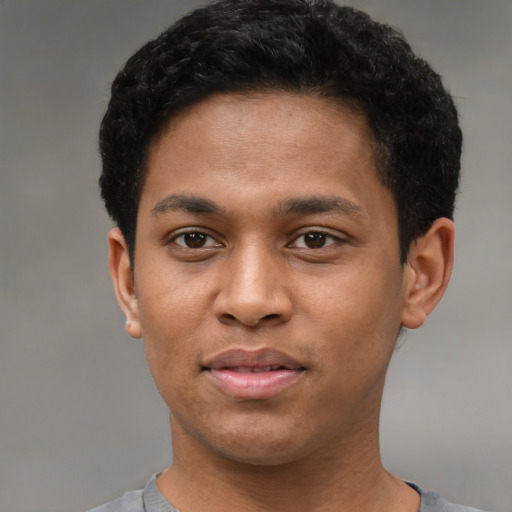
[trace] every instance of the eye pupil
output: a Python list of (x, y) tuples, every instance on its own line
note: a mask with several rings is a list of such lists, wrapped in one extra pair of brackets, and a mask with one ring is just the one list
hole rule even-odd
[(309, 233), (305, 234), (304, 238), (306, 246), (310, 248), (319, 248), (324, 246), (326, 242), (326, 235), (323, 233), (315, 232), (313, 233)]
[(191, 248), (198, 248), (203, 247), (206, 242), (207, 237), (208, 236), (203, 233), (188, 233), (184, 235), (184, 241), (187, 246)]

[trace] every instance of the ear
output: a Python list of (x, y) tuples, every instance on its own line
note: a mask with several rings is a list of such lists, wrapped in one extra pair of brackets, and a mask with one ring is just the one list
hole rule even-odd
[(404, 305), (401, 316), (401, 322), (404, 327), (414, 329), (422, 325), (441, 299), (447, 287), (452, 271), (454, 255), (454, 239), (455, 231), (453, 222), (446, 218), (439, 218), (432, 225), (426, 234), (417, 240), (411, 245), (407, 261), (404, 270)]
[(109, 270), (113, 283), (118, 304), (126, 318), (126, 330), (129, 335), (135, 338), (142, 338), (142, 332), (139, 319), (137, 299), (134, 284), (128, 249), (124, 237), (119, 228), (115, 227), (108, 233), (109, 257)]

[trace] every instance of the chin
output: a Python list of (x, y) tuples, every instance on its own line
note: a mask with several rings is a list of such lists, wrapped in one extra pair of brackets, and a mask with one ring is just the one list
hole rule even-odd
[(255, 466), (277, 466), (293, 462), (305, 456), (314, 449), (306, 439), (302, 439), (300, 435), (290, 436), (290, 430), (285, 428), (283, 432), (266, 429), (252, 429), (246, 428), (241, 431), (227, 432), (220, 436), (216, 434), (202, 441), (206, 448), (227, 460), (243, 464)]
[(255, 466), (276, 466), (294, 462), (314, 453), (323, 446), (333, 433), (309, 424), (304, 418), (287, 414), (282, 410), (264, 410), (251, 403), (253, 411), (235, 412), (217, 411), (217, 414), (204, 415), (198, 422), (199, 414), (194, 416), (194, 421), (187, 415), (179, 416), (175, 413), (171, 415), (171, 428), (175, 446), (187, 447), (187, 451), (192, 449), (202, 451), (204, 458), (213, 453), (225, 460)]
[(244, 449), (229, 447), (225, 449), (217, 449), (216, 453), (225, 459), (230, 461), (249, 466), (267, 467), (272, 466), (281, 466), (295, 461), (301, 457), (298, 450), (285, 450), (283, 449), (279, 452), (266, 446), (259, 446), (252, 443)]

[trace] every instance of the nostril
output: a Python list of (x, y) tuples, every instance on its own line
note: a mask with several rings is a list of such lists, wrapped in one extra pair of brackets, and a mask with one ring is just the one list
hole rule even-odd
[(292, 312), (291, 302), (288, 296), (280, 290), (271, 295), (264, 289), (247, 290), (243, 288), (233, 290), (229, 289), (225, 290), (218, 294), (213, 305), (215, 315), (221, 323), (232, 324), (240, 323), (251, 327), (276, 325), (289, 320)]
[(270, 320), (277, 319), (281, 316), (278, 314), (269, 314), (265, 316), (260, 320)]
[[(250, 319), (245, 317), (242, 323), (243, 323), (249, 326), (255, 327), (263, 324), (272, 323), (273, 321), (277, 321), (281, 318), (281, 314), (269, 314), (259, 318)], [(237, 316), (229, 313), (224, 313), (221, 317), (225, 323), (226, 322), (231, 323), (240, 321)]]

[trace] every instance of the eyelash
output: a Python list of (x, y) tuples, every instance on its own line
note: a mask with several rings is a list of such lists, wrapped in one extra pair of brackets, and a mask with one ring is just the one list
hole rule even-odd
[[(216, 241), (215, 237), (204, 231), (199, 230), (188, 230), (175, 234), (169, 239), (169, 243), (175, 244), (180, 248), (186, 250), (205, 250), (223, 246), (223, 244)], [(295, 237), (291, 243), (287, 244), (287, 248), (291, 248), (317, 250), (327, 247), (336, 243), (344, 243), (346, 240), (331, 234), (331, 233), (316, 229), (312, 229), (302, 233)], [(198, 238), (196, 247), (190, 245), (185, 242), (184, 238), (188, 236), (192, 237), (196, 234)], [(305, 237), (310, 236), (310, 241), (312, 244), (319, 243), (318, 247), (308, 246)], [(302, 238), (303, 241), (302, 247), (296, 244)], [(183, 243), (178, 242), (181, 238)], [(208, 239), (210, 239), (210, 243), (208, 245)]]
[[(316, 229), (313, 229), (302, 233), (295, 238), (292, 243), (288, 244), (288, 247), (295, 247), (299, 249), (304, 249), (317, 250), (322, 249), (329, 246), (338, 243), (342, 243), (346, 241), (339, 237), (332, 235), (331, 233)], [(318, 240), (318, 235), (323, 238), (323, 244), (318, 247), (308, 247), (306, 242), (305, 237), (310, 236), (316, 236)], [(302, 238), (304, 239), (304, 245), (300, 247), (296, 245), (298, 240)], [(315, 243), (315, 239), (310, 239), (311, 242)]]
[[(189, 249), (194, 250), (205, 249), (209, 249), (215, 247), (219, 247), (223, 245), (217, 242), (215, 238), (209, 234), (203, 231), (197, 230), (188, 230), (173, 235), (168, 242), (176, 245), (181, 248), (186, 250)], [(196, 247), (192, 247), (184, 242), (183, 244), (177, 243), (180, 238), (184, 239), (187, 236), (192, 236), (197, 234), (198, 238), (202, 237), (206, 240), (210, 239), (210, 240), (215, 242), (214, 244), (206, 245), (200, 245)]]

